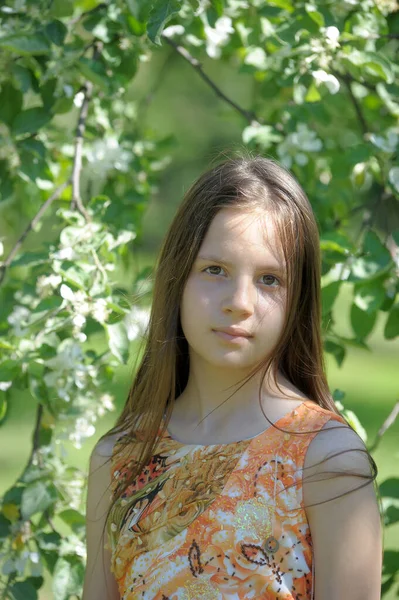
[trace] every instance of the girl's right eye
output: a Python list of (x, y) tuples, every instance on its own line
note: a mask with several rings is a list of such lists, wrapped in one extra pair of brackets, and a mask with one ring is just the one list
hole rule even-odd
[[(222, 268), (216, 265), (212, 265), (208, 267), (203, 270), (203, 272), (207, 272), (208, 269), (222, 269)], [(209, 273), (214, 275), (216, 274), (214, 273)]]

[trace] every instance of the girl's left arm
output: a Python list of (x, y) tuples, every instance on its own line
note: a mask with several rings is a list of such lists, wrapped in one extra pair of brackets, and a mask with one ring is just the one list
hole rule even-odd
[[(372, 482), (363, 477), (371, 475), (370, 463), (364, 451), (366, 447), (360, 438), (348, 425), (330, 419), (310, 443), (305, 459), (303, 477), (303, 496), (312, 539), (315, 565), (314, 600), (381, 600), (382, 549), (382, 528), (376, 493)], [(356, 490), (360, 486), (368, 482), (366, 486)], [(323, 464), (315, 465), (326, 458)], [(361, 476), (348, 475), (354, 472)]]

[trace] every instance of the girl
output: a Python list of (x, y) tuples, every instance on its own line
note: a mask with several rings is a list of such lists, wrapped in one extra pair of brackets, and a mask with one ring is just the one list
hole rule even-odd
[(87, 563), (83, 600), (232, 600), (257, 599), (376, 600), (380, 598), (382, 549), (381, 523), (374, 482), (378, 470), (362, 441), (336, 409), (324, 375), (320, 317), (320, 263), (318, 229), (308, 199), (293, 175), (271, 159), (243, 156), (226, 160), (203, 174), (189, 189), (167, 233), (157, 264), (151, 315), (143, 355), (124, 409), (114, 428), (96, 445), (91, 457), (87, 504)]

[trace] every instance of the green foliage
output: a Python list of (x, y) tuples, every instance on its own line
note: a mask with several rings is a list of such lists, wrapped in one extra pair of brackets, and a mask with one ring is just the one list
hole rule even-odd
[[(129, 288), (116, 285), (111, 276), (117, 265), (128, 265), (133, 243), (140, 240), (142, 215), (166, 165), (174, 138), (161, 138), (143, 124), (143, 108), (129, 91), (142, 66), (169, 52), (181, 53), (198, 71), (205, 58), (227, 63), (252, 79), (255, 92), (249, 110), (229, 102), (229, 109), (242, 119), (242, 142), (251, 149), (277, 158), (296, 175), (305, 188), (317, 216), (321, 233), (324, 348), (341, 366), (351, 345), (368, 350), (367, 341), (380, 313), (385, 313), (385, 339), (399, 336), (399, 257), (398, 70), (395, 62), (399, 20), (386, 3), (366, 0), (358, 3), (273, 1), (248, 3), (231, 0), (133, 0), (110, 2), (95, 0), (59, 0), (45, 1), (10, 0), (0, 8), (0, 206), (18, 211), (18, 232), (21, 222), (31, 225), (14, 250), (15, 240), (0, 238), (0, 369), (0, 426), (7, 427), (7, 410), (13, 389), (28, 390), (37, 409), (31, 456), (17, 481), (1, 499), (0, 538), (3, 549), (0, 559), (1, 599), (37, 599), (45, 570), (52, 574), (54, 599), (63, 600), (80, 595), (85, 565), (84, 489), (87, 473), (67, 466), (61, 450), (63, 440), (70, 439), (77, 447), (95, 432), (97, 418), (113, 408), (112, 397), (99, 391), (112, 381), (116, 367), (129, 361), (130, 342), (143, 333), (148, 322), (148, 295), (152, 290), (151, 271), (144, 269)], [(350, 316), (353, 337), (338, 335), (332, 313), (343, 280), (354, 286)], [(399, 480), (392, 477), (381, 485), (385, 526), (398, 523)], [(398, 558), (397, 552), (385, 552), (383, 594), (397, 588)], [(44, 211), (52, 219), (40, 246), (34, 249), (24, 239), (33, 239), (42, 226)], [(366, 443), (368, 437), (357, 416), (341, 404), (343, 413)], [(87, 346), (99, 334), (108, 342), (105, 354)], [(70, 532), (62, 537), (53, 525), (54, 515), (60, 518)], [(338, 405), (345, 395), (337, 390), (334, 396)], [(131, 308), (130, 297), (145, 298)]]

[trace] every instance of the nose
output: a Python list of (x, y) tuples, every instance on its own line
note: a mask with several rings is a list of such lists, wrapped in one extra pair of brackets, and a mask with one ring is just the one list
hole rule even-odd
[(228, 286), (228, 291), (223, 302), (223, 310), (232, 312), (236, 312), (252, 314), (257, 297), (257, 290), (252, 281), (247, 278), (242, 278), (235, 281), (231, 281)]

